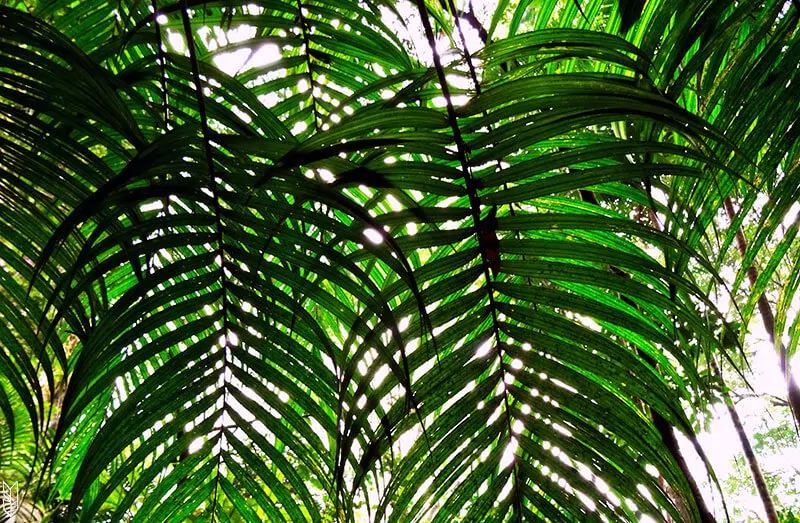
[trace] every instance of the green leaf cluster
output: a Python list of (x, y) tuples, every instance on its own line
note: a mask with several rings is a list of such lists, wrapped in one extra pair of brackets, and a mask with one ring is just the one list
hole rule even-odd
[[(776, 336), (788, 332), (790, 355), (800, 339), (791, 308), (800, 280), (794, 259), (797, 222), (783, 224), (798, 199), (798, 7), (792, 2), (591, 2), (313, 0), (43, 1), (0, 3), (0, 389), (2, 472), (25, 480), (27, 495), (52, 517), (78, 521), (636, 521), (643, 516), (687, 522), (703, 518), (695, 493), (658, 420), (692, 438), (695, 418), (712, 396), (705, 365), (712, 358), (731, 358), (739, 346), (725, 321), (748, 322), (771, 278), (790, 270), (776, 302)], [(709, 296), (717, 288), (738, 296), (754, 260), (764, 268), (747, 297), (726, 318)], [(721, 269), (742, 225), (757, 221), (736, 277), (724, 283)], [(726, 200), (738, 204), (731, 224), (723, 217)]]

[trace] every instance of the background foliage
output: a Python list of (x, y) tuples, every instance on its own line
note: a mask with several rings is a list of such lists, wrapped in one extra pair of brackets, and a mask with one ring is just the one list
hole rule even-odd
[[(739, 343), (775, 275), (783, 275), (766, 306), (774, 308), (773, 334), (792, 393), (788, 362), (800, 338), (793, 304), (800, 277), (796, 254), (798, 179), (798, 7), (794, 2), (512, 1), (494, 3), (270, 0), (247, 4), (231, 1), (52, 1), (0, 4), (0, 317), (0, 408), (4, 421), (0, 451), (3, 476), (27, 485), (28, 510), (55, 519), (90, 521), (532, 521), (709, 520), (674, 446), (673, 430), (693, 439), (719, 383), (708, 362), (725, 361), (746, 374)], [(712, 292), (735, 298), (721, 312)]]

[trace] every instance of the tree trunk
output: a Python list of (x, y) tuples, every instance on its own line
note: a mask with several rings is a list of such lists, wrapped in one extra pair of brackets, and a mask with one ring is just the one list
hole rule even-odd
[(682, 454), (673, 428), (666, 419), (656, 412), (651, 409), (651, 415), (654, 425), (660, 434), (663, 442), (675, 460), (685, 477), (689, 485), (691, 492), (700, 515), (700, 521), (703, 523), (715, 523), (716, 519), (710, 511), (707, 506), (698, 485), (691, 472), (685, 459)]
[[(691, 491), (693, 499), (700, 515), (700, 522), (705, 523), (715, 523), (716, 519), (708, 508), (697, 483), (693, 476), (681, 451), (672, 425), (655, 410), (650, 409), (651, 419), (662, 440), (686, 479)], [(589, 190), (579, 190), (581, 198), (584, 202), (600, 206), (594, 192)], [(655, 369), (658, 365), (650, 356), (637, 350), (637, 354)], [(633, 307), (638, 309), (637, 305), (622, 294), (621, 299)], [(617, 268), (612, 266), (612, 270), (628, 278), (628, 274)]]
[[(780, 340), (775, 338), (775, 322), (773, 313), (765, 294), (763, 292), (758, 298), (757, 303), (764, 327), (768, 334), (770, 340), (779, 356), (781, 370), (786, 381), (788, 400), (796, 422), (800, 422), (800, 388), (794, 378), (789, 367), (786, 348)], [(736, 242), (740, 257), (744, 259), (747, 249), (747, 243), (741, 227), (736, 233)], [(760, 273), (753, 264), (746, 270), (751, 290), (755, 285)], [(731, 200), (728, 196), (723, 203), (730, 222), (734, 221), (736, 213)]]
[(737, 411), (728, 393), (722, 374), (714, 361), (710, 359), (709, 363), (712, 371), (719, 379), (723, 389), (723, 398), (727, 409), (730, 416), (743, 449), (744, 454), (748, 464), (758, 493), (764, 506), (768, 523), (779, 523), (779, 519), (770, 493), (765, 481), (755, 454)]

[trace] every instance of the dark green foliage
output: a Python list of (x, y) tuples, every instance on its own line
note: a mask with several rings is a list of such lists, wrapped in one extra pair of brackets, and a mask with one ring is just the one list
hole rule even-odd
[[(710, 398), (704, 361), (738, 349), (707, 293), (720, 284), (720, 262), (761, 195), (769, 195), (733, 290), (755, 257), (768, 260), (751, 299), (739, 304), (746, 322), (761, 291), (792, 254), (796, 223), (774, 249), (773, 238), (798, 195), (797, 142), (797, 8), (782, 2), (498, 2), (486, 11), (460, 3), (323, 0), (120, 2), (54, 0), (0, 5), (0, 393), (2, 474), (29, 482), (29, 500), (72, 521), (635, 521), (639, 517), (700, 518), (688, 480), (652, 420), (659, 419), (691, 437), (693, 419)], [(800, 278), (795, 269), (782, 290), (778, 320), (798, 343), (797, 326), (786, 317)], [(719, 218), (723, 199), (738, 200), (740, 213), (732, 227)]]

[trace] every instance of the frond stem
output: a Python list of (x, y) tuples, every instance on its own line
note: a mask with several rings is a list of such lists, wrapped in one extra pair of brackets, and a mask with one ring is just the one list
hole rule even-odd
[[(445, 99), (448, 118), (457, 150), (458, 158), (462, 169), (472, 215), (475, 235), (479, 238), (478, 244), (482, 262), (488, 300), (492, 317), (493, 329), (493, 335), (497, 349), (502, 383), (502, 393), (504, 406), (505, 418), (510, 442), (513, 438), (510, 404), (505, 379), (509, 372), (503, 359), (505, 355), (501, 338), (497, 308), (494, 297), (494, 290), (486, 250), (480, 240), (480, 199), (477, 193), (477, 188), (471, 174), (467, 152), (468, 148), (464, 140), (459, 127), (455, 110), (440, 57), (436, 48), (434, 32), (427, 14), (424, 0), (415, 0), (432, 55), (438, 79), (441, 85), (442, 94)], [(515, 517), (516, 521), (522, 521), (522, 510), (520, 497), (515, 494), (513, 502)], [(514, 459), (513, 468), (514, 484), (517, 489), (521, 488), (518, 465)]]
[[(223, 227), (221, 216), (222, 211), (217, 186), (211, 142), (211, 132), (209, 127), (196, 52), (193, 32), (188, 12), (187, 0), (179, 0), (184, 31), (187, 41), (194, 85), (197, 99), (201, 130), (207, 164), (210, 189), (214, 200), (214, 213), (216, 221), (216, 237), (218, 248), (220, 280), (222, 289), (221, 302), (223, 322), (223, 334), (225, 342), (222, 348), (223, 354), (223, 363), (221, 371), (222, 375), (226, 376), (229, 363), (228, 337), (230, 329), (230, 324), (226, 308), (228, 280), (226, 273), (225, 263), (226, 255), (224, 246)], [(211, 508), (211, 514), (216, 510), (219, 490), (219, 469), (222, 463), (222, 448), (217, 457), (217, 474), (215, 478), (214, 496)], [(223, 378), (223, 410), (227, 402), (227, 395), (228, 389), (227, 382)]]
[[(157, 16), (153, 19), (155, 30), (157, 51), (160, 70), (160, 81), (163, 99), (163, 110), (165, 131), (169, 129), (169, 114), (168, 93), (166, 67), (166, 57), (163, 46), (163, 41), (161, 31), (161, 27)], [(157, 0), (151, 2), (154, 13), (158, 12)]]
[(309, 30), (306, 19), (303, 13), (304, 8), (302, 1), (298, 0), (298, 13), (299, 25), (305, 49), (305, 55), (311, 100), (314, 117), (314, 127), (315, 131), (319, 131), (319, 122), (323, 119), (319, 112), (314, 92), (314, 81), (313, 68), (310, 45)]

